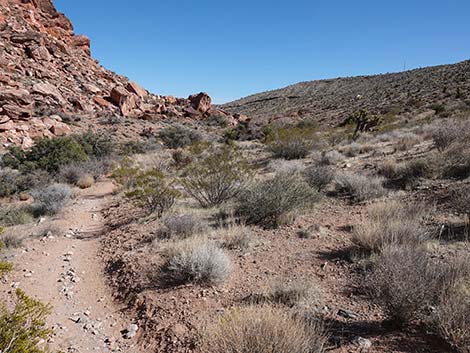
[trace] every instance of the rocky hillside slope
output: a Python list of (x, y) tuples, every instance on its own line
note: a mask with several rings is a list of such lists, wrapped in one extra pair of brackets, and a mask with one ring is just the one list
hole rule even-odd
[(150, 121), (174, 117), (180, 119), (188, 118), (193, 119), (205, 117), (212, 114), (223, 115), (236, 125), (238, 116), (233, 117), (211, 107), (211, 98), (206, 94), (198, 94), (186, 99), (159, 96), (150, 93), (137, 84), (100, 66), (90, 55), (90, 41), (86, 36), (74, 34), (72, 23), (65, 15), (57, 12), (51, 0), (0, 0), (0, 144), (4, 147), (13, 144), (20, 144), (26, 148), (31, 146), (35, 137), (59, 135), (70, 133), (82, 125), (90, 124), (95, 117), (119, 116)]
[(298, 83), (281, 89), (260, 93), (223, 105), (224, 109), (236, 113), (247, 114), (253, 118), (264, 119), (278, 117), (303, 117), (312, 118), (325, 125), (335, 125), (342, 121), (353, 112), (363, 108), (368, 109), (377, 113), (399, 115), (407, 117), (426, 110), (436, 110), (443, 115), (446, 110), (452, 114), (458, 111), (468, 111), (470, 107), (470, 60), (455, 64), (424, 68), (398, 73), (369, 76), (351, 77)]

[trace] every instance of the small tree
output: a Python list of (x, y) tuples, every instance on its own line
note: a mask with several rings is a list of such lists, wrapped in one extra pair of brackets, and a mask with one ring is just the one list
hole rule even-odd
[(373, 128), (381, 124), (383, 120), (382, 116), (378, 115), (371, 114), (368, 110), (362, 109), (357, 111), (348, 117), (343, 124), (344, 125), (351, 124), (355, 124), (355, 130), (353, 134), (353, 141), (358, 137), (359, 133), (369, 131)]
[(187, 193), (197, 200), (203, 208), (218, 205), (238, 194), (249, 178), (251, 174), (247, 162), (238, 154), (232, 149), (225, 147), (218, 151), (210, 154), (201, 161), (197, 161), (190, 165), (185, 172), (186, 176), (182, 181), (183, 186)]

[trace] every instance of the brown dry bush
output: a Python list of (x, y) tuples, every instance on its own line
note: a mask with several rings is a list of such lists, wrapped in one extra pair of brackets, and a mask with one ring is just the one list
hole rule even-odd
[(267, 306), (249, 307), (233, 310), (222, 317), (215, 323), (207, 328), (203, 335), (203, 353), (244, 353), (248, 352), (265, 353), (325, 353), (326, 337), (323, 327), (319, 324), (308, 324), (301, 319), (280, 308), (275, 308)]
[(170, 215), (166, 216), (162, 219), (163, 227), (159, 232), (160, 237), (171, 239), (181, 239), (188, 238), (196, 234), (199, 234), (208, 228), (204, 221), (191, 214), (178, 214), (176, 215)]
[(397, 201), (384, 201), (370, 204), (367, 209), (367, 216), (363, 219), (361, 223), (354, 227), (353, 238), (353, 242), (360, 250), (368, 252), (380, 252), (386, 247), (392, 245), (404, 245), (415, 246), (420, 244), (427, 239), (427, 234), (422, 222), (425, 212), (424, 206), (413, 204), (403, 204)]
[(378, 301), (384, 309), (390, 319), (399, 326), (405, 326), (414, 320), (422, 318), (423, 310), (431, 305), (435, 304), (435, 299), (439, 293), (439, 277), (436, 281), (436, 275), (433, 271), (433, 267), (427, 254), (422, 249), (416, 248), (409, 248), (398, 246), (394, 246), (384, 249), (375, 266), (373, 272), (367, 280), (367, 284), (372, 297)]
[(427, 160), (423, 159), (415, 159), (408, 161), (399, 163), (390, 159), (382, 163), (378, 168), (379, 174), (388, 179), (387, 185), (392, 186), (396, 186), (402, 188), (406, 188), (414, 185), (417, 183), (418, 179), (429, 175), (430, 171), (430, 167)]
[(304, 176), (306, 181), (310, 186), (318, 191), (322, 191), (326, 187), (333, 181), (335, 174), (334, 168), (328, 165), (314, 165), (307, 168), (304, 172)]

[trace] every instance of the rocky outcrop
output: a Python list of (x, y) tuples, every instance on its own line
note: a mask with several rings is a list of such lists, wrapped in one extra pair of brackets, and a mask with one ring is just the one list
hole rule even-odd
[[(194, 94), (187, 99), (160, 96), (150, 93), (137, 83), (103, 68), (90, 55), (90, 41), (85, 35), (75, 35), (71, 21), (56, 10), (51, 0), (0, 0), (0, 146), (16, 144), (26, 147), (30, 145), (33, 138), (43, 136), (48, 137), (69, 133), (78, 127), (91, 125), (93, 120), (106, 116), (121, 116), (149, 121), (171, 118), (182, 119), (203, 119), (213, 114), (226, 115), (231, 124), (236, 124), (237, 118), (225, 112), (220, 112), (211, 105), (211, 98), (205, 93)], [(77, 123), (73, 126), (68, 126), (59, 117), (72, 117)]]

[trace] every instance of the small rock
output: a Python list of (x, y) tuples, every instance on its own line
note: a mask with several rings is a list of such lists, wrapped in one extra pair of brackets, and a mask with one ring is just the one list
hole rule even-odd
[(358, 336), (359, 337), (355, 337), (352, 342), (353, 344), (359, 347), (361, 352), (366, 351), (368, 351), (372, 346), (372, 342), (369, 340), (365, 338)]
[(344, 309), (339, 309), (338, 313), (337, 313), (338, 315), (348, 319), (355, 319), (359, 317), (359, 315), (351, 311)]
[(122, 331), (123, 337), (126, 339), (130, 339), (136, 336), (137, 332), (139, 328), (138, 325), (134, 324), (130, 324), (128, 328)]

